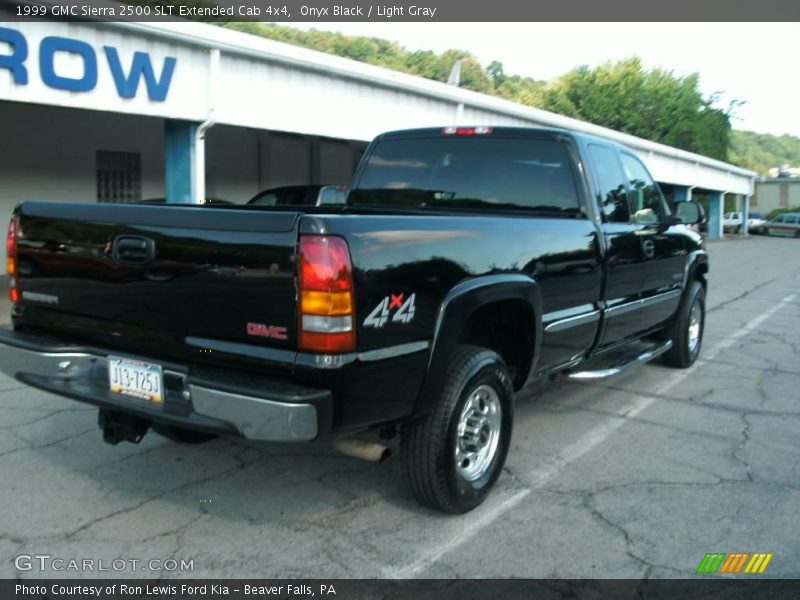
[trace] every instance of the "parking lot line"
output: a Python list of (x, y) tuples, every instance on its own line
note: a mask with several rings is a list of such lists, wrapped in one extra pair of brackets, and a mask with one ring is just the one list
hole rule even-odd
[(517, 491), (507, 498), (491, 500), (470, 515), (470, 526), (447, 541), (418, 551), (416, 560), (405, 565), (393, 565), (382, 568), (385, 578), (414, 578), (447, 553), (467, 542), (531, 494), (533, 490), (546, 484), (564, 468), (604, 442), (611, 434), (655, 403), (658, 398), (683, 381), (708, 362), (714, 360), (721, 352), (730, 347), (739, 339), (751, 332), (797, 297), (797, 292), (785, 297), (770, 309), (747, 323), (739, 329), (718, 342), (699, 360), (690, 368), (671, 375), (651, 394), (638, 398), (617, 415), (610, 417), (611, 420), (591, 429), (546, 464), (528, 473), (526, 478), (532, 481), (528, 487)]

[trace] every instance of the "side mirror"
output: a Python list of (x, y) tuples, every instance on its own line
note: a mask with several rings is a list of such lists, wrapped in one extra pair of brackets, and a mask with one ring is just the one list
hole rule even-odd
[(699, 203), (682, 201), (674, 204), (676, 219), (677, 217), (678, 222), (687, 225), (692, 225), (699, 224), (705, 221), (705, 216), (703, 208)]
[(342, 205), (346, 204), (349, 190), (346, 186), (323, 186), (319, 191), (316, 206), (331, 205)]

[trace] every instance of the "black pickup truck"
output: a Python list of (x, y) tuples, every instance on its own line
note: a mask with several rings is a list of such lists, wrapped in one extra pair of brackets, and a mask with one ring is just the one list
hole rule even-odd
[(345, 453), (376, 460), (387, 455), (379, 440), (399, 433), (404, 475), (418, 501), (450, 513), (471, 510), (485, 498), (501, 472), (511, 439), (515, 393), (535, 380), (559, 373), (578, 378), (601, 378), (660, 355), (671, 366), (686, 368), (696, 360), (701, 346), (708, 261), (702, 238), (685, 226), (704, 218), (696, 203), (668, 204), (642, 162), (627, 147), (566, 130), (472, 127), (396, 131), (379, 136), (366, 150), (344, 204), (312, 207), (133, 205), (25, 201), (17, 207), (9, 229), (7, 250), (13, 325), (0, 330), (0, 369), (28, 385), (98, 406), (105, 441), (138, 441), (151, 428), (177, 440), (196, 441), (221, 433), (259, 441), (303, 441), (329, 435)]

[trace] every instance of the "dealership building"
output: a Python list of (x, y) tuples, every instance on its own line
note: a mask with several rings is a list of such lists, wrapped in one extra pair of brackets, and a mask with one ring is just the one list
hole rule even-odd
[(754, 173), (729, 164), (530, 107), (421, 78), (201, 23), (159, 23), (13, 22), (8, 15), (0, 24), (0, 219), (7, 220), (16, 204), (25, 200), (125, 202), (165, 197), (170, 202), (188, 202), (205, 197), (244, 202), (261, 190), (285, 184), (347, 184), (368, 141), (383, 130), (461, 124), (565, 127), (623, 142), (637, 152), (669, 194), (679, 199), (701, 192), (710, 199), (710, 236), (722, 236), (721, 214), (726, 194), (735, 196), (745, 211), (753, 188)]

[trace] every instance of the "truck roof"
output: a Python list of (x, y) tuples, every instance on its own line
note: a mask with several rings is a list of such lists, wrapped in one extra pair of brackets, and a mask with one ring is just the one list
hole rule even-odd
[(473, 125), (446, 125), (438, 127), (419, 128), (389, 131), (377, 136), (376, 140), (385, 139), (426, 136), (445, 135), (445, 131), (454, 128), (458, 130), (473, 130), (482, 128), (489, 128), (491, 133), (477, 135), (508, 135), (520, 137), (529, 136), (546, 136), (550, 137), (563, 136), (575, 139), (581, 139), (586, 142), (595, 141), (625, 149), (623, 144), (608, 139), (563, 128), (541, 127), (520, 127)]

